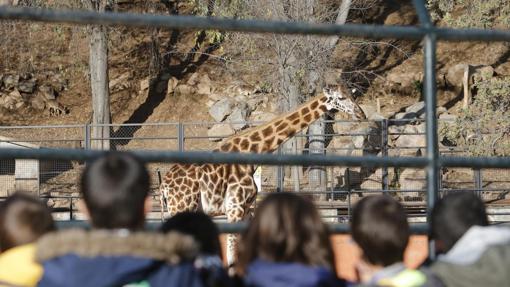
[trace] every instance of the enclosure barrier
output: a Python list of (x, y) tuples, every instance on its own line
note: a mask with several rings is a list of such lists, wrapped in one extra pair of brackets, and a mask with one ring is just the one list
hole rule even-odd
[[(122, 13), (104, 13), (34, 9), (30, 8), (0, 7), (0, 19), (11, 20), (23, 20), (58, 23), (116, 25), (136, 27), (155, 27), (177, 29), (216, 29), (228, 31), (297, 34), (332, 35), (374, 38), (424, 39), (424, 95), (426, 106), (426, 156), (422, 158), (361, 157), (319, 156), (256, 155), (242, 154), (196, 153), (155, 152), (135, 152), (147, 162), (210, 163), (237, 163), (285, 165), (315, 165), (386, 166), (425, 167), (427, 172), (427, 204), (429, 216), (438, 193), (438, 169), (443, 166), (490, 168), (510, 167), (510, 158), (462, 158), (438, 157), (436, 105), (436, 40), (459, 41), (510, 41), (510, 31), (488, 31), (476, 29), (447, 29), (434, 27), (430, 19), (424, 0), (412, 0), (421, 25), (417, 27), (359, 25), (309, 24), (309, 23), (222, 19), (185, 16), (165, 16)], [(93, 158), (103, 154), (97, 151), (45, 150), (34, 151), (5, 150), (0, 152), (0, 159), (23, 158), (83, 160)], [(429, 252), (434, 246), (430, 245)]]

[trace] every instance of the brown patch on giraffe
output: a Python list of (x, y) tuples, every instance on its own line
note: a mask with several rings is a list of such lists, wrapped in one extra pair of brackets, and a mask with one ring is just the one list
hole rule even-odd
[(255, 153), (258, 152), (259, 145), (257, 144), (252, 144), (250, 148), (250, 151)]
[(280, 138), (278, 138), (277, 141), (277, 145), (280, 145), (284, 140)]
[(251, 182), (250, 178), (246, 177), (245, 176), (241, 182), (242, 185), (247, 185), (251, 184)]
[(274, 139), (274, 137), (273, 137), (266, 139), (264, 142), (264, 144), (266, 147), (267, 148), (271, 147), (272, 143)]
[(277, 132), (281, 131), (288, 127), (288, 124), (286, 123), (282, 123), (281, 125), (277, 126)]
[(241, 140), (240, 138), (236, 138), (233, 140), (234, 144), (239, 144)]
[(287, 138), (293, 136), (296, 132), (296, 130), (295, 129), (291, 129), (287, 131), (286, 130), (285, 137)]
[(303, 122), (302, 121), (301, 126), (302, 129), (308, 125), (307, 123)]
[(301, 111), (302, 116), (303, 115), (308, 114), (310, 110), (309, 109), (308, 107), (304, 107)]
[(256, 132), (251, 135), (250, 136), (250, 140), (255, 142), (260, 141), (261, 141), (261, 138), (258, 132)]
[(263, 137), (266, 137), (272, 134), (273, 132), (273, 127), (271, 126), (268, 127), (262, 130), (262, 133)]
[(247, 140), (249, 139), (243, 139), (240, 144), (241, 150), (247, 150), (250, 144), (251, 143)]
[(238, 147), (237, 146), (233, 146), (230, 150), (232, 152), (239, 152), (240, 151)]
[(304, 116), (304, 120), (307, 122), (309, 122), (310, 121), (312, 117), (311, 114), (308, 114)]
[(288, 120), (293, 120), (297, 118), (299, 118), (299, 116), (300, 116), (298, 112), (296, 112), (287, 117)]
[(311, 103), (311, 106), (310, 106), (312, 110), (316, 109), (318, 107), (319, 103), (317, 101), (313, 101), (315, 102)]
[(223, 145), (222, 145), (220, 149), (223, 151), (229, 151), (231, 149), (232, 145), (232, 143), (227, 143)]
[(211, 173), (211, 180), (215, 182), (217, 181), (218, 177), (214, 172), (212, 175)]
[(183, 180), (182, 178), (177, 178), (175, 181), (177, 185), (178, 185), (182, 184)]
[(297, 125), (300, 121), (300, 119), (298, 119), (294, 120), (291, 124), (293, 125)]
[(275, 126), (276, 126), (280, 125), (283, 121), (284, 120), (279, 120), (275, 122), (274, 125)]
[(319, 108), (321, 111), (326, 112), (327, 110), (326, 106), (322, 105), (324, 106), (320, 106), (320, 108)]
[(320, 114), (318, 111), (315, 111), (314, 113), (314, 117), (317, 118), (319, 118)]

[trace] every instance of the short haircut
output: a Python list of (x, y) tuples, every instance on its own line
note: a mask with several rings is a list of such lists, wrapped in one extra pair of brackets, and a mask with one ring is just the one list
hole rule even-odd
[(328, 227), (323, 222), (317, 210), (311, 201), (296, 194), (282, 192), (268, 195), (257, 208), (255, 216), (249, 225), (240, 242), (240, 247), (238, 267), (241, 274), (245, 273), (250, 263), (257, 259), (261, 259), (272, 262), (292, 262), (304, 264), (310, 266), (319, 266), (334, 270), (334, 256), (330, 240)]
[(435, 204), (432, 212), (431, 223), (431, 238), (442, 242), (444, 250), (437, 250), (440, 252), (445, 252), (449, 251), (468, 229), (475, 225), (484, 226), (489, 225), (485, 207), (483, 201), (472, 192), (455, 192), (445, 196)]
[(365, 197), (357, 203), (353, 210), (351, 228), (354, 241), (359, 245), (363, 252), (363, 258), (370, 263), (376, 265), (388, 266), (395, 263), (403, 261), (404, 253), (409, 240), (410, 232), (405, 211), (402, 205), (389, 196), (383, 195)]
[(17, 246), (34, 242), (42, 235), (55, 229), (54, 222), (49, 208), (42, 202), (38, 199), (26, 193), (21, 192), (17, 192), (5, 200), (0, 207), (0, 249), (2, 252)]
[(150, 176), (142, 161), (133, 155), (125, 152), (108, 152), (106, 155), (96, 159), (87, 165), (81, 177), (81, 189), (86, 206), (88, 210), (92, 225), (96, 228), (114, 229), (118, 228), (137, 229), (143, 227), (145, 220), (144, 205), (150, 189)]
[(164, 222), (160, 230), (164, 232), (177, 231), (191, 236), (200, 244), (200, 253), (208, 255), (217, 255), (221, 257), (221, 249), (219, 239), (219, 232), (216, 225), (209, 216), (202, 212), (183, 212), (175, 215)]

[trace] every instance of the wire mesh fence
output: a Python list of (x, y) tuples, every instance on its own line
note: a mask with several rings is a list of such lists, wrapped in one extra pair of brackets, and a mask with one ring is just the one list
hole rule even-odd
[[(348, 219), (351, 205), (364, 196), (375, 193), (388, 193), (403, 203), (423, 213), (426, 202), (426, 173), (424, 168), (398, 167), (367, 167), (334, 165), (330, 166), (310, 165), (295, 166), (261, 165), (254, 174), (261, 198), (268, 193), (277, 191), (296, 192), (314, 197), (319, 207), (325, 210), (324, 217), (340, 221)], [(109, 138), (95, 138), (91, 136), (94, 125), (18, 127), (0, 127), (0, 147), (21, 147), (29, 149), (53, 149), (58, 148), (89, 149), (97, 141), (109, 140), (112, 149), (121, 151), (138, 150), (198, 151), (210, 151), (218, 147), (223, 139), (229, 137), (229, 133), (217, 133), (212, 135), (208, 132), (219, 123), (205, 122), (187, 123), (160, 123), (148, 124), (108, 125), (111, 134)], [(329, 127), (324, 134), (311, 135), (323, 139), (326, 148), (315, 152), (323, 155), (358, 156), (368, 155), (380, 157), (387, 155), (402, 157), (416, 157), (425, 153), (425, 136), (423, 120), (395, 121), (382, 120), (359, 123), (346, 120), (327, 120), (324, 124)], [(84, 161), (68, 160), (48, 160), (6, 159), (0, 161), (0, 183), (3, 187), (1, 196), (6, 196), (17, 190), (32, 191), (47, 199), (50, 206), (56, 209), (72, 211), (79, 195), (78, 184), (80, 175), (84, 167)], [(506, 169), (481, 169), (443, 167), (440, 172), (440, 194), (462, 190), (472, 190), (489, 204), (505, 203), (510, 197), (510, 178)], [(290, 148), (284, 143), (273, 153), (281, 155), (310, 154), (309, 141), (310, 135), (303, 131), (295, 136), (297, 148)], [(158, 211), (158, 187), (162, 176), (171, 168), (172, 163), (148, 163), (152, 180), (152, 195), (154, 199), (154, 210)], [(440, 145), (439, 153), (446, 155), (466, 153), (456, 147)], [(256, 126), (262, 123), (245, 123), (246, 127)], [(226, 126), (232, 123), (220, 123)]]

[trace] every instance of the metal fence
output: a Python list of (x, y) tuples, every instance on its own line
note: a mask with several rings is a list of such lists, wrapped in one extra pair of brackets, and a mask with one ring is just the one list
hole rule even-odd
[[(276, 155), (226, 154), (167, 152), (135, 152), (148, 162), (206, 163), (241, 163), (275, 165), (318, 165), (322, 166), (395, 167), (400, 168), (411, 167), (424, 169), (426, 176), (426, 195), (427, 210), (429, 214), (439, 194), (440, 186), (440, 176), (442, 168), (458, 167), (477, 168), (510, 168), (510, 158), (476, 158), (441, 156), (438, 147), (436, 108), (436, 48), (437, 40), (456, 41), (510, 41), (510, 32), (493, 30), (436, 28), (431, 21), (424, 0), (412, 0), (418, 15), (420, 25), (414, 27), (365, 25), (351, 24), (344, 25), (265, 21), (206, 18), (187, 16), (168, 16), (115, 13), (100, 13), (76, 11), (57, 11), (26, 8), (0, 7), (0, 19), (23, 20), (58, 23), (121, 25), (133, 27), (157, 27), (175, 29), (214, 29), (230, 31), (297, 34), (330, 35), (377, 38), (422, 39), (424, 48), (424, 97), (426, 104), (426, 147), (423, 157), (367, 156), (360, 157), (346, 156), (302, 155)], [(58, 150), (38, 149), (17, 149), (7, 148), (0, 151), (0, 159), (11, 159), (70, 160), (79, 161), (100, 156), (102, 152), (86, 150), (78, 151), (66, 149)]]
[[(290, 166), (260, 166), (256, 176), (260, 196), (276, 191), (298, 192), (315, 196), (318, 206), (329, 221), (344, 222), (349, 220), (351, 206), (363, 195), (379, 193), (388, 193), (399, 199), (408, 209), (411, 217), (424, 217), (426, 198), (426, 181), (424, 168), (406, 168), (386, 167), (374, 168), (350, 166), (338, 164), (334, 166), (300, 166), (297, 179), (291, 175)], [(97, 141), (109, 140), (112, 149), (124, 151), (143, 150), (194, 151), (209, 151), (215, 148), (222, 139), (231, 135), (207, 136), (207, 130), (214, 125), (232, 123), (198, 122), (171, 123), (117, 124), (108, 125), (111, 134), (110, 138), (93, 138), (90, 134), (95, 125), (31, 126), (20, 126), (0, 127), (0, 147), (19, 146), (33, 149), (64, 148), (87, 151)], [(425, 124), (423, 119), (392, 120), (382, 119), (359, 122), (350, 120), (327, 120), (323, 123), (329, 127), (326, 133), (311, 135), (324, 140), (326, 148), (319, 152), (326, 155), (358, 155), (412, 157), (421, 155), (425, 149)], [(70, 213), (66, 218), (73, 218), (74, 204), (79, 197), (77, 185), (84, 161), (66, 160), (45, 160), (37, 161), (6, 159), (0, 161), (0, 183), (4, 188), (1, 196), (6, 196), (18, 189), (30, 190), (47, 199), (50, 206), (58, 211)], [(506, 170), (495, 169), (445, 168), (439, 174), (439, 194), (461, 190), (472, 190), (491, 206), (501, 206), (509, 201), (510, 179)], [(153, 197), (157, 198), (160, 179), (171, 165), (167, 163), (148, 163), (152, 178)], [(276, 153), (281, 155), (306, 154), (310, 152), (306, 142), (310, 136), (302, 132), (296, 136), (299, 142), (297, 151), (287, 150), (283, 144)], [(440, 145), (439, 150), (440, 155), (466, 155), (465, 151), (457, 147)], [(325, 178), (317, 179), (310, 173), (314, 169), (324, 170)], [(258, 126), (262, 122), (248, 122), (246, 126)], [(159, 206), (155, 205), (153, 210), (159, 213)], [(503, 221), (502, 216), (493, 221)], [(504, 214), (493, 212), (495, 216)]]

